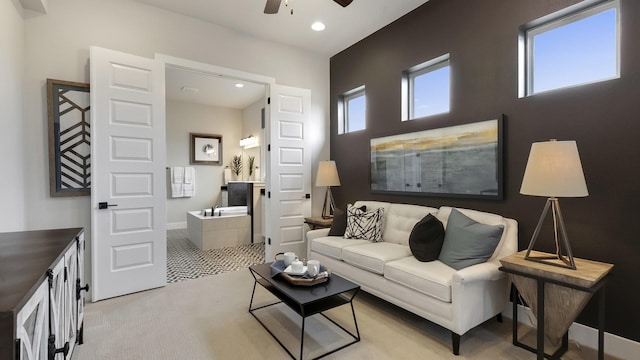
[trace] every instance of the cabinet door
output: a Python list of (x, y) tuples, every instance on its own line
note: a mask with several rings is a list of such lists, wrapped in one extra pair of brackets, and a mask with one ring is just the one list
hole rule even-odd
[[(49, 301), (51, 313), (50, 324), (50, 331), (52, 335), (55, 335), (55, 345), (56, 349), (63, 349), (66, 341), (65, 336), (65, 285), (66, 287), (64, 272), (65, 264), (64, 257), (51, 269), (52, 273), (50, 278)], [(64, 354), (61, 352), (56, 354), (54, 360), (64, 360)]]
[(34, 360), (47, 359), (48, 355), (47, 350), (49, 330), (48, 328), (49, 322), (49, 288), (48, 281), (44, 280), (33, 295), (18, 313), (16, 319), (16, 338), (20, 341), (19, 360)]
[(67, 250), (64, 256), (65, 266), (67, 273), (67, 280), (64, 285), (64, 312), (65, 314), (63, 322), (64, 331), (60, 334), (69, 344), (69, 350), (68, 354), (72, 354), (77, 338), (77, 309), (78, 303), (76, 300), (76, 280), (78, 277), (78, 272), (77, 245), (75, 244)]
[(78, 343), (82, 344), (83, 341), (82, 336), (82, 331), (84, 315), (84, 308), (86, 292), (88, 288), (85, 277), (85, 267), (84, 263), (86, 242), (85, 243), (84, 231), (78, 235), (77, 258), (77, 278), (76, 283), (78, 288), (82, 288), (85, 290), (77, 290), (80, 295), (78, 298), (74, 293), (74, 298), (76, 302), (76, 334), (78, 334)]

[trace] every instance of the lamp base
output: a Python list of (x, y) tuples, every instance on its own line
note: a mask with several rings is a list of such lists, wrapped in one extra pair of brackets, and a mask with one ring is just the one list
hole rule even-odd
[(572, 265), (573, 257), (570, 258), (566, 256), (561, 255), (551, 256), (529, 256), (529, 250), (525, 256), (525, 260), (528, 260), (549, 265), (576, 270), (575, 264)]
[[(559, 206), (559, 202), (557, 198), (548, 198), (543, 211), (533, 234), (525, 255), (524, 259), (554, 266), (576, 270), (576, 268), (565, 227), (562, 215)], [(554, 234), (556, 246), (556, 256), (530, 256), (531, 250), (536, 242), (545, 218), (550, 207), (552, 210), (554, 229)], [(563, 245), (568, 255), (563, 255), (562, 250)], [(559, 238), (558, 230), (560, 230), (560, 240)]]
[[(327, 191), (326, 189), (324, 200), (322, 214), (322, 218), (325, 219), (333, 218), (334, 208), (335, 210), (334, 200), (331, 191), (330, 186), (327, 186)], [(329, 207), (327, 210), (327, 205), (329, 202)]]

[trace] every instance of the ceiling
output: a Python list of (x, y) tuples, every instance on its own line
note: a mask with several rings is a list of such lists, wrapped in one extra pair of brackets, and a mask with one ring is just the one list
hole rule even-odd
[[(288, 0), (290, 6), (285, 9), (285, 0), (283, 0), (278, 14), (268, 15), (263, 13), (266, 0), (134, 0), (229, 28), (256, 37), (301, 48), (330, 56), (334, 55), (385, 26), (429, 0), (355, 0), (348, 6), (344, 8), (331, 0)], [(327, 26), (323, 32), (315, 32), (309, 28), (314, 21), (322, 21)], [(294, 9), (293, 16), (288, 12), (289, 7)]]
[[(260, 84), (253, 83), (234, 80), (173, 67), (166, 67), (166, 96), (169, 100), (182, 102), (202, 104), (212, 106), (239, 109), (243, 109), (265, 97), (265, 86)], [(244, 87), (240, 88), (236, 87), (237, 83), (242, 83)], [(192, 89), (198, 90), (195, 94)]]
[[(344, 8), (331, 0), (288, 0), (288, 8), (283, 0), (278, 14), (268, 15), (263, 13), (265, 0), (133, 0), (223, 26), (251, 36), (296, 47), (328, 56), (332, 56), (345, 49), (428, 1), (429, 0), (355, 0), (348, 6)], [(241, 109), (259, 100), (265, 93), (264, 86), (248, 83), (242, 88), (235, 88), (236, 81), (168, 67), (166, 75), (167, 99), (178, 101)], [(321, 21), (327, 26), (323, 32), (312, 31), (310, 25), (316, 21)], [(199, 89), (196, 94), (181, 91), (182, 87)], [(294, 9), (293, 15), (288, 11)]]

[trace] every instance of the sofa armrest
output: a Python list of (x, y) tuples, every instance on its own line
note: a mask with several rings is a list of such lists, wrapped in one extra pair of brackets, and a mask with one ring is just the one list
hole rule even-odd
[(505, 273), (499, 270), (499, 261), (490, 261), (465, 268), (454, 273), (452, 279), (452, 299), (454, 324), (452, 330), (460, 335), (504, 310), (508, 301), (509, 287), (509, 281)]
[(307, 242), (309, 242), (312, 240), (322, 237), (328, 236), (328, 234), (330, 230), (330, 228), (323, 228), (321, 229), (311, 230), (306, 233)]
[(494, 281), (502, 278), (506, 276), (505, 273), (500, 271), (498, 262), (491, 261), (478, 264), (462, 269), (454, 273), (452, 279), (454, 284), (468, 283), (478, 281), (485, 281), (489, 280)]

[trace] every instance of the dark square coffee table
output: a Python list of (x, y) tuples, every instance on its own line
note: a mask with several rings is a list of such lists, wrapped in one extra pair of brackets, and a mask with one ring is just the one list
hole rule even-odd
[[(249, 269), (255, 280), (250, 304), (249, 311), (290, 356), (294, 359), (296, 358), (263, 322), (255, 315), (254, 311), (282, 303), (286, 305), (302, 317), (302, 321), (300, 345), (300, 355), (299, 360), (303, 358), (305, 322), (306, 318), (316, 314), (320, 314), (352, 337), (353, 341), (321, 355), (314, 359), (318, 359), (335, 352), (360, 341), (360, 335), (352, 302), (360, 288), (360, 286), (333, 273), (327, 282), (312, 286), (296, 286), (278, 276), (271, 278), (271, 263), (251, 265)], [(356, 335), (349, 331), (335, 321), (326, 316), (322, 312), (346, 304), (350, 304), (356, 331)], [(253, 308), (253, 301), (257, 283), (281, 300), (275, 303)]]

